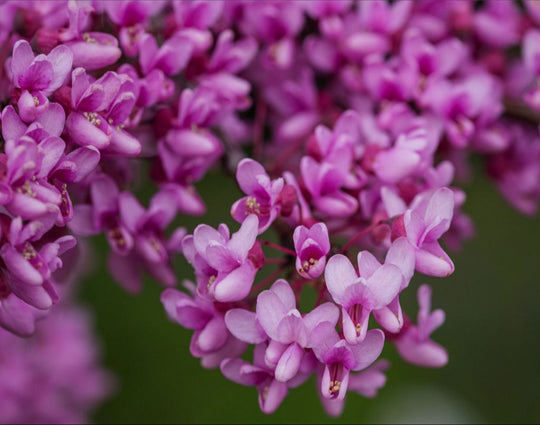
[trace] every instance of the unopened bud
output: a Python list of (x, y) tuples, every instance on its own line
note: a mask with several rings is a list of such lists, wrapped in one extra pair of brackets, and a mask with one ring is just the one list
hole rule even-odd
[(295, 187), (287, 183), (283, 188), (278, 197), (278, 203), (281, 204), (281, 215), (285, 217), (290, 216), (292, 212), (295, 205), (297, 204), (298, 198)]

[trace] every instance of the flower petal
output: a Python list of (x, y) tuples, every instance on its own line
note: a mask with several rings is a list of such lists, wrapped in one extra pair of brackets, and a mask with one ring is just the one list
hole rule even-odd
[(343, 300), (343, 295), (346, 289), (354, 282), (358, 280), (358, 276), (352, 264), (348, 258), (341, 254), (337, 254), (330, 258), (326, 266), (325, 275), (326, 287), (336, 303), (341, 304)]
[(384, 333), (378, 329), (368, 330), (365, 340), (359, 344), (349, 346), (355, 357), (357, 362), (353, 370), (357, 371), (365, 368), (372, 364), (379, 356), (382, 351), (384, 343)]
[(225, 315), (225, 321), (227, 328), (234, 336), (242, 341), (252, 344), (258, 344), (262, 342), (266, 339), (263, 331), (262, 333), (256, 322), (256, 313), (240, 308), (236, 308), (228, 311)]
[(249, 293), (251, 289), (256, 272), (256, 270), (250, 262), (247, 262), (227, 275), (224, 279), (217, 281), (213, 287), (214, 295), (215, 299), (220, 302), (228, 302), (239, 301), (245, 298)]

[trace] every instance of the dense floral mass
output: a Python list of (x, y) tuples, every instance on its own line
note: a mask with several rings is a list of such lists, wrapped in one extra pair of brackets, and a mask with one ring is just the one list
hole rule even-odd
[[(0, 421), (84, 421), (85, 410), (106, 392), (106, 379), (93, 360), (82, 356), (80, 366), (54, 362), (49, 343), (85, 351), (81, 318), (56, 305), (78, 273), (71, 251), (86, 235), (104, 234), (110, 247), (108, 264), (112, 277), (129, 293), (139, 293), (146, 273), (166, 287), (160, 299), (170, 319), (194, 331), (189, 350), (207, 368), (219, 368), (226, 379), (256, 388), (261, 411), (272, 414), (291, 390), (315, 374), (320, 398), (329, 415), (340, 415), (348, 390), (372, 398), (385, 383), (389, 362), (379, 358), (384, 347), (393, 344), (403, 359), (418, 366), (441, 367), (449, 361), (446, 350), (431, 339), (431, 333), (445, 321), (442, 310), (431, 311), (431, 287), (411, 284), (414, 275), (447, 277), (455, 267), (445, 247), (456, 249), (473, 234), (473, 223), (461, 210), (467, 196), (459, 183), (474, 170), (469, 159), (475, 158), (506, 199), (523, 214), (535, 215), (540, 197), (540, 2), (531, 0), (442, 1), (271, 0), (267, 1), (7, 1), (0, 2), (0, 88), (2, 147), (0, 155), (0, 314), (2, 366), (0, 388), (2, 395), (16, 373), (18, 398), (0, 410)], [(182, 215), (203, 215), (207, 194), (197, 192), (196, 184), (211, 169), (235, 179), (243, 195), (231, 205), (222, 205), (223, 218), (230, 213), (237, 226), (200, 224), (191, 231), (179, 225)], [(63, 390), (74, 398), (45, 411), (29, 385), (42, 375), (37, 358), (52, 362), (61, 382), (43, 383), (42, 398)], [(419, 315), (401, 310), (400, 294), (406, 290), (418, 292)], [(179, 254), (194, 268), (193, 281), (177, 276), (172, 265)], [(142, 203), (139, 189), (151, 181), (156, 192)], [(36, 412), (16, 407), (28, 400)], [(80, 388), (73, 378), (87, 381), (88, 388)]]

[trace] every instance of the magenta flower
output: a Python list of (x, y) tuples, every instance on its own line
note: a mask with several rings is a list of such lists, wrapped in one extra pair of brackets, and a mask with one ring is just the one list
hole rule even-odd
[(269, 227), (279, 214), (280, 210), (280, 206), (278, 203), (278, 197), (284, 186), (284, 182), (281, 177), (272, 181), (262, 166), (257, 162), (251, 159), (245, 158), (238, 165), (236, 173), (236, 178), (239, 185), (243, 192), (248, 195), (235, 202), (231, 208), (231, 213), (234, 219), (242, 223), (246, 217), (252, 214), (256, 215), (259, 220), (259, 233), (262, 233)]
[(354, 214), (358, 207), (358, 201), (352, 196), (341, 190), (345, 183), (346, 176), (343, 173), (343, 168), (339, 168), (334, 164), (326, 162), (319, 163), (310, 157), (303, 157), (300, 164), (302, 179), (311, 197), (311, 201), (320, 212), (330, 217), (345, 217)]
[(99, 69), (115, 63), (121, 57), (122, 52), (118, 46), (118, 39), (112, 35), (105, 32), (93, 31), (87, 31), (91, 21), (91, 14), (95, 10), (89, 3), (73, 2), (68, 2), (67, 9), (69, 20), (69, 27), (59, 32), (56, 42), (64, 42), (65, 46), (69, 47), (73, 55), (73, 67), (82, 67), (89, 71)]
[(49, 310), (38, 309), (28, 304), (12, 292), (11, 293), (9, 282), (15, 278), (4, 272), (2, 282), (0, 282), (0, 326), (6, 330), (20, 336), (29, 336), (34, 334), (37, 321), (48, 315)]
[(251, 288), (257, 269), (255, 265), (249, 258), (249, 254), (256, 241), (258, 225), (258, 218), (253, 213), (244, 220), (238, 232), (229, 237), (229, 228), (223, 224), (216, 230), (205, 224), (197, 226), (193, 234), (185, 237), (182, 242), (183, 254), (194, 268), (197, 277), (198, 291), (202, 294), (206, 294), (217, 301), (224, 302), (239, 301), (247, 296)]
[(363, 341), (357, 344), (352, 345), (341, 339), (332, 325), (327, 322), (322, 322), (312, 331), (311, 336), (313, 351), (319, 361), (325, 365), (321, 381), (320, 392), (324, 398), (342, 400), (345, 396), (349, 383), (349, 379), (350, 371), (358, 371), (364, 369), (374, 362), (379, 356), (382, 350), (384, 342), (384, 333), (377, 329), (368, 331)]
[(71, 69), (73, 59), (71, 51), (65, 46), (57, 46), (47, 55), (41, 54), (35, 57), (31, 47), (27, 41), (21, 39), (14, 45), (13, 54), (9, 63), (14, 85), (22, 91), (17, 103), (20, 116), (25, 122), (31, 122), (47, 111), (49, 104), (48, 97), (63, 84)]
[(221, 0), (209, 2), (200, 1), (196, 2), (173, 2), (173, 7), (174, 17), (177, 25), (181, 28), (192, 28), (204, 30), (212, 26), (218, 20), (222, 13), (224, 2)]
[(330, 250), (330, 244), (327, 226), (323, 223), (317, 223), (309, 228), (302, 226), (296, 227), (293, 236), (295, 250), (297, 254), (296, 261), (296, 270), (305, 278), (312, 279), (316, 279), (323, 273), (326, 263), (326, 256)]
[(193, 356), (202, 359), (202, 365), (207, 368), (217, 367), (224, 358), (237, 356), (243, 352), (245, 345), (239, 341), (227, 331), (223, 315), (216, 310), (212, 302), (197, 295), (195, 285), (186, 281), (183, 285), (191, 292), (191, 296), (171, 288), (164, 291), (160, 297), (169, 318), (186, 328), (194, 330), (190, 346), (190, 351)]
[(114, 2), (102, 1), (101, 5), (114, 23), (122, 26), (123, 27), (128, 27), (145, 22), (150, 17), (159, 13), (166, 6), (166, 1), (161, 0), (152, 2), (136, 1), (132, 1)]
[(59, 138), (55, 136), (47, 137), (46, 132), (40, 132), (45, 138), (38, 143), (33, 139), (26, 135), (17, 140), (7, 140), (5, 146), (5, 154), (0, 154), (0, 161), (4, 166), (4, 175), (0, 182), (0, 201), (10, 213), (29, 219), (36, 219), (55, 210), (58, 212), (62, 201), (61, 192), (52, 184), (46, 180), (62, 156), (66, 144)]
[(29, 125), (25, 124), (12, 105), (6, 106), (2, 112), (2, 135), (5, 141), (9, 140), (16, 141), (24, 135), (28, 136), (39, 142), (48, 136), (60, 136), (63, 132), (65, 121), (65, 112), (61, 105), (57, 103), (49, 103), (48, 108)]
[[(522, 54), (524, 66), (533, 75), (533, 79), (537, 82), (540, 77), (540, 50), (539, 46), (540, 40), (540, 31), (536, 29), (532, 29), (527, 32), (523, 38), (522, 47)], [(525, 93), (525, 99), (532, 108), (536, 110), (540, 110), (540, 89), (538, 84), (533, 83), (531, 88)]]
[(500, 82), (488, 73), (476, 72), (457, 82), (441, 79), (429, 80), (421, 100), (422, 105), (429, 108), (443, 119), (446, 132), (452, 144), (459, 149), (468, 145), (474, 132), (495, 121), (500, 115), (503, 109), (502, 102), (502, 88)]
[(404, 328), (394, 341), (393, 341), (400, 355), (407, 361), (413, 364), (426, 367), (441, 367), (447, 364), (448, 360), (448, 354), (444, 348), (429, 338), (432, 332), (443, 324), (445, 319), (445, 315), (443, 311), (439, 309), (431, 312), (431, 288), (427, 285), (421, 285), (418, 290), (418, 300), (419, 308), (416, 326), (410, 324)]
[(225, 30), (220, 33), (217, 39), (215, 48), (209, 62), (208, 67), (208, 72), (219, 72), (236, 73), (246, 68), (256, 54), (257, 45), (254, 39), (250, 38), (245, 38), (237, 41), (233, 41), (234, 37), (234, 33), (230, 30)]
[(155, 69), (159, 69), (167, 75), (173, 75), (178, 73), (185, 68), (192, 55), (193, 50), (193, 46), (189, 39), (180, 35), (168, 39), (162, 46), (158, 47), (157, 43), (153, 35), (147, 34), (143, 34), (139, 36), (139, 47), (140, 51), (139, 60), (141, 70), (145, 76), (151, 71)]
[(372, 166), (374, 172), (381, 181), (387, 183), (396, 183), (404, 178), (414, 174), (420, 167), (422, 159), (422, 154), (428, 146), (426, 131), (423, 129), (418, 129), (405, 134), (401, 134), (391, 148), (379, 151), (375, 156)]
[[(43, 96), (49, 96), (63, 84), (71, 70), (73, 60), (73, 56), (70, 50), (65, 46), (57, 46), (47, 55), (42, 54), (35, 56), (29, 43), (24, 40), (20, 40), (15, 43), (10, 64), (13, 82), (15, 86), (31, 93), (41, 94)], [(38, 97), (38, 100), (45, 100), (45, 98)]]
[(36, 334), (30, 338), (20, 338), (0, 328), (0, 344), (2, 348), (2, 361), (0, 365), (0, 423), (88, 423), (89, 415), (114, 389), (114, 378), (100, 363), (99, 341), (95, 339), (90, 326), (90, 318), (87, 312), (74, 307), (64, 307), (56, 310), (45, 320), (40, 321), (37, 325)]
[(5, 265), (5, 272), (8, 276), (7, 285), (11, 291), (25, 302), (38, 309), (49, 309), (58, 299), (52, 280), (52, 274), (57, 268), (61, 267), (62, 263), (59, 257), (62, 253), (76, 245), (76, 240), (71, 236), (62, 236), (55, 241), (44, 245), (36, 249), (32, 243), (38, 241), (50, 228), (52, 223), (49, 217), (49, 224), (39, 221), (33, 221), (23, 226), (23, 220), (19, 217), (11, 221), (8, 234), (4, 235), (0, 249), (0, 255)]
[(223, 375), (232, 381), (242, 385), (253, 386), (257, 387), (259, 405), (262, 411), (267, 414), (273, 413), (279, 406), (288, 393), (288, 388), (286, 383), (277, 380), (274, 376), (272, 369), (267, 366), (264, 361), (265, 348), (264, 344), (260, 344), (255, 347), (253, 365), (239, 358), (229, 358), (224, 360), (220, 366)]
[(148, 209), (143, 208), (133, 195), (127, 192), (120, 193), (115, 182), (105, 174), (99, 174), (93, 178), (90, 188), (91, 204), (76, 204), (74, 218), (68, 225), (78, 235), (92, 235), (103, 231), (112, 249), (108, 261), (113, 277), (129, 292), (139, 292), (142, 287), (141, 273), (143, 269), (152, 275), (165, 286), (175, 286), (176, 280), (171, 264), (171, 256), (180, 251), (181, 239), (186, 234), (183, 228), (176, 229), (168, 240), (163, 233), (165, 229), (173, 219), (177, 210), (174, 196), (169, 188), (165, 187), (152, 197)]
[(502, 2), (490, 0), (486, 2), (480, 10), (474, 14), (474, 27), (475, 33), (482, 42), (497, 48), (505, 48), (517, 43), (519, 39), (520, 14), (518, 6), (510, 2)]
[(66, 120), (66, 130), (73, 140), (78, 144), (83, 146), (90, 145), (113, 154), (120, 154), (128, 156), (137, 156), (141, 150), (140, 142), (124, 130), (133, 107), (136, 101), (137, 95), (134, 91), (136, 87), (132, 79), (127, 74), (119, 74), (110, 71), (105, 73), (100, 79), (92, 82), (91, 78), (83, 68), (77, 68), (72, 73), (71, 105), (72, 109)]

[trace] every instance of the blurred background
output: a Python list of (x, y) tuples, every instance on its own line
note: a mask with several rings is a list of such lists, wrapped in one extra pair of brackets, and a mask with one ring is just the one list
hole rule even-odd
[[(457, 269), (450, 278), (440, 279), (417, 276), (401, 297), (403, 309), (416, 318), (416, 288), (423, 283), (430, 283), (433, 289), (433, 308), (442, 308), (446, 313), (446, 323), (431, 336), (448, 349), (450, 363), (442, 369), (425, 369), (410, 365), (401, 360), (393, 347), (387, 344), (382, 356), (392, 362), (386, 385), (374, 400), (349, 393), (343, 415), (336, 419), (327, 417), (319, 402), (313, 378), (301, 387), (292, 390), (275, 414), (268, 416), (259, 411), (256, 389), (227, 381), (218, 370), (206, 370), (188, 353), (191, 332), (167, 320), (159, 298), (163, 288), (147, 278), (142, 294), (129, 296), (107, 275), (105, 262), (108, 246), (102, 237), (92, 239), (95, 262), (80, 288), (80, 301), (94, 312), (94, 326), (101, 341), (105, 364), (117, 377), (116, 393), (93, 414), (94, 423), (434, 423), (534, 423), (540, 421), (540, 317), (538, 306), (540, 298), (540, 219), (520, 215), (506, 203), (492, 185), (480, 177), (467, 186), (468, 197), (464, 209), (476, 224), (476, 236), (459, 252), (450, 253)], [(186, 217), (180, 221), (190, 232), (201, 221), (214, 226), (221, 222), (234, 223), (227, 215), (228, 208), (240, 194), (234, 182), (216, 174), (210, 174), (197, 186), (207, 205), (208, 214), (200, 218)], [(178, 260), (179, 278), (193, 279), (193, 273), (183, 260)]]

